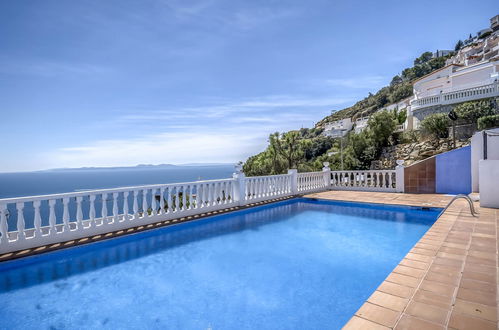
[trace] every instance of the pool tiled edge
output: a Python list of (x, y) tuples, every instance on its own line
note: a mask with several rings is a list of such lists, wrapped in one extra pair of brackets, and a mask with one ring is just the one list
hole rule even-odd
[[(344, 327), (346, 329), (497, 329), (497, 268), (498, 256), (497, 225), (499, 218), (499, 210), (480, 208), (479, 218), (472, 217), (465, 201), (456, 201), (434, 224), (361, 307)], [(444, 207), (452, 197), (434, 194), (407, 194), (341, 191), (330, 191), (305, 196), (316, 198), (362, 202), (421, 206)]]

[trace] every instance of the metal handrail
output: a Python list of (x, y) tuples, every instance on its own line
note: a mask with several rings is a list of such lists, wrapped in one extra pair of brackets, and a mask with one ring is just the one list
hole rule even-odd
[(480, 213), (476, 211), (474, 207), (473, 202), (469, 196), (463, 194), (459, 194), (453, 197), (453, 198), (442, 211), (439, 215), (439, 217), (447, 210), (454, 201), (460, 198), (463, 198), (468, 201), (468, 203), (470, 207), (470, 211), (472, 215), (472, 216), (476, 217)]

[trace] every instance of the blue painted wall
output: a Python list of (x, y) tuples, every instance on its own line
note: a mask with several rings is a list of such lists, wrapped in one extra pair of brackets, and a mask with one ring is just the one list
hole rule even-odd
[(462, 148), (443, 153), (436, 156), (436, 193), (453, 194), (467, 194), (471, 192), (471, 147), (467, 146)]

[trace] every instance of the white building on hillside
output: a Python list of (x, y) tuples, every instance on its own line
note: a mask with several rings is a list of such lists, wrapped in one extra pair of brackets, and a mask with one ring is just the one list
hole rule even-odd
[(489, 85), (498, 81), (499, 65), (499, 61), (490, 62), (485, 61), (469, 66), (464, 66), (455, 64), (451, 64), (418, 79), (413, 84), (415, 100), (419, 100), (434, 96), (438, 96), (442, 94), (457, 91)]
[(332, 122), (326, 124), (324, 130), (324, 131), (323, 135), (338, 138), (336, 137), (341, 137), (347, 134), (347, 132), (351, 130), (353, 125), (351, 118), (345, 118), (347, 119), (343, 119)]
[(355, 124), (355, 133), (359, 133), (363, 131), (367, 126), (369, 118), (370, 117), (364, 117), (356, 119)]
[(414, 116), (420, 120), (432, 112), (427, 110), (432, 107), (438, 106), (455, 104), (470, 101), (499, 96), (499, 60), (494, 61), (485, 61), (467, 66), (451, 64), (420, 78), (414, 82), (414, 98), (411, 102), (411, 109)]

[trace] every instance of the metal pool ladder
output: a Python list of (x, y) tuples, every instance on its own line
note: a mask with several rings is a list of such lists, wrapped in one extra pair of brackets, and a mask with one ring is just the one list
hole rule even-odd
[(473, 202), (469, 196), (463, 194), (459, 194), (453, 197), (453, 198), (442, 211), (439, 215), (439, 217), (447, 210), (454, 201), (460, 198), (463, 198), (468, 201), (469, 207), (470, 205), (470, 210), (471, 214), (475, 217), (479, 215), (479, 212), (476, 211), (474, 207)]

